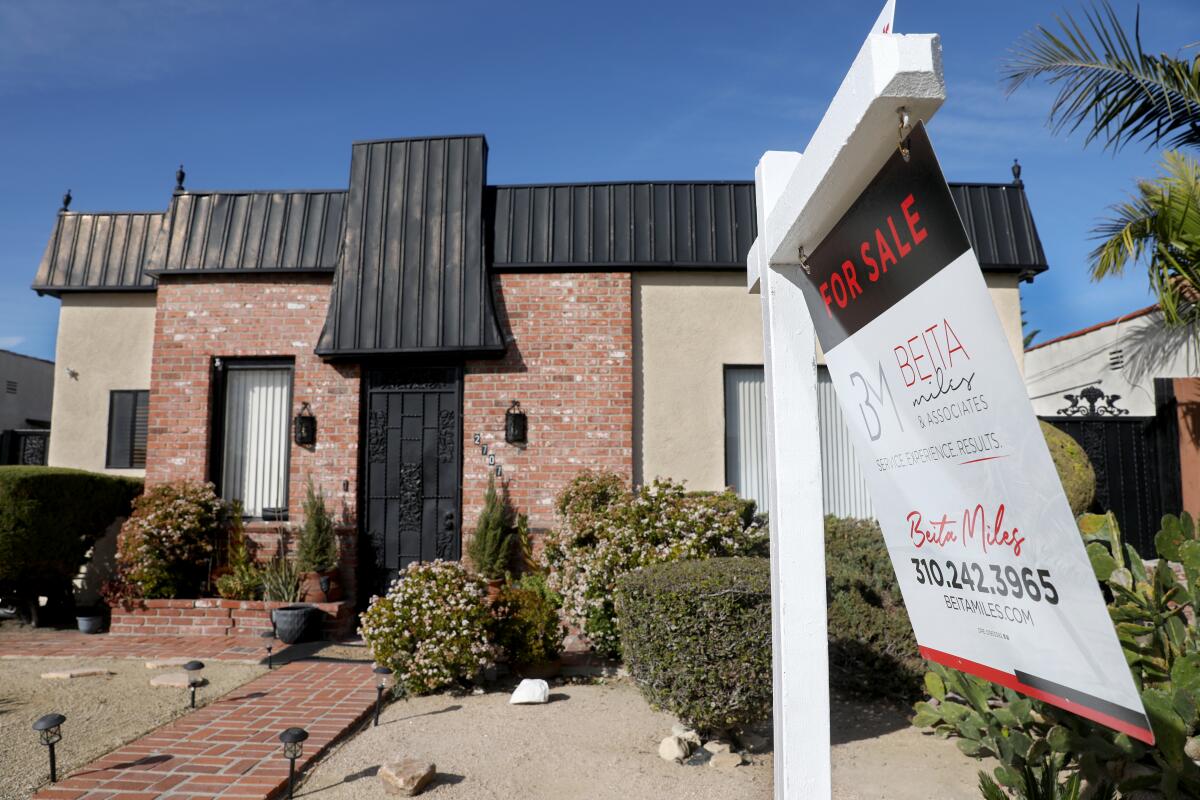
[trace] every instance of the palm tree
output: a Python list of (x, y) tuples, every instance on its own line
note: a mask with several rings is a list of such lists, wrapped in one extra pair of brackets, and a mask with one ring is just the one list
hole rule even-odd
[(1198, 322), (1200, 278), (1200, 163), (1177, 151), (1167, 151), (1164, 155), (1161, 174), (1156, 180), (1139, 180), (1137, 193), (1127, 202), (1113, 206), (1111, 216), (1101, 222), (1095, 232), (1100, 243), (1091, 254), (1093, 277), (1099, 279), (1111, 274), (1120, 275), (1127, 265), (1144, 259), (1147, 263), (1151, 287), (1157, 296), (1166, 322), (1171, 326)]
[[(1020, 39), (1003, 68), (1009, 94), (1030, 81), (1042, 79), (1059, 90), (1048, 115), (1053, 131), (1086, 129), (1085, 144), (1100, 139), (1115, 152), (1133, 140), (1145, 141), (1148, 147), (1200, 148), (1200, 55), (1188, 59), (1165, 54), (1147, 55), (1140, 40), (1140, 9), (1130, 38), (1109, 3), (1105, 1), (1084, 11), (1084, 25), (1069, 15), (1057, 18), (1059, 32), (1040, 26)], [(1196, 160), (1178, 151), (1164, 153), (1163, 174), (1154, 180), (1139, 180), (1136, 194), (1127, 202), (1111, 207), (1112, 215), (1101, 222), (1094, 233), (1100, 242), (1090, 256), (1093, 280), (1122, 273), (1128, 264), (1144, 260), (1168, 324), (1177, 325), (1200, 321), (1200, 177)]]

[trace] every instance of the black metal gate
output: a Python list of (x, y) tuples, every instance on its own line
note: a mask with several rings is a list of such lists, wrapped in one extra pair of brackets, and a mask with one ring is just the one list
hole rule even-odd
[(1174, 396), (1169, 386), (1157, 386), (1157, 415), (1153, 417), (1053, 417), (1045, 420), (1074, 438), (1089, 456), (1096, 474), (1096, 496), (1091, 510), (1098, 512), (1111, 510), (1116, 517), (1126, 542), (1133, 545), (1141, 556), (1154, 558), (1154, 539), (1165, 513), (1178, 514), (1182, 506), (1177, 425)]
[(0, 464), (21, 465), (45, 465), (47, 461), (48, 444), (50, 431), (43, 429), (14, 429), (0, 433)]
[(368, 369), (365, 382), (365, 505), (364, 528), (370, 549), (364, 553), (363, 588), (381, 594), (410, 562), (440, 559), (455, 560), (460, 557), (461, 541), (459, 526), (461, 490), (461, 369), (456, 367), (399, 369)]

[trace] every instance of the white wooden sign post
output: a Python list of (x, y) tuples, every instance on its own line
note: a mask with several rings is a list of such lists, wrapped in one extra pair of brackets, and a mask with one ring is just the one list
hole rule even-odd
[[(755, 169), (759, 235), (748, 256), (748, 289), (761, 292), (769, 441), (774, 670), (775, 798), (812, 800), (831, 797), (830, 741), (823, 515), (818, 433), (814, 329), (800, 289), (802, 252), (811, 252), (843, 215), (898, 144), (898, 110), (905, 109), (912, 120), (929, 120), (946, 98), (938, 36), (871, 33), (863, 45), (803, 154), (792, 152), (766, 152)], [(876, 26), (891, 31), (891, 1)]]

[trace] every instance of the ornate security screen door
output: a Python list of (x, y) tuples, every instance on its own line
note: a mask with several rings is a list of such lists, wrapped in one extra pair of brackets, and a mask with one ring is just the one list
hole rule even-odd
[(374, 553), (364, 553), (364, 560), (376, 568), (368, 580), (372, 592), (381, 593), (410, 562), (460, 558), (459, 516), (460, 512), (461, 368), (372, 369), (367, 374), (365, 465), (366, 497), (365, 530)]

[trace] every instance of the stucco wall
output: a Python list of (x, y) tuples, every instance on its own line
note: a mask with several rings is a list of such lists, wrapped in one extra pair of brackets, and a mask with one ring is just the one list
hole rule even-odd
[(109, 470), (105, 468), (110, 390), (149, 390), (155, 315), (155, 295), (151, 293), (80, 293), (62, 295), (56, 350), (56, 379), (54, 388), (48, 461), (50, 465), (141, 476), (145, 470)]
[[(54, 364), (45, 360), (6, 351), (0, 350), (0, 431), (30, 427), (30, 419), (48, 423), (50, 419), (54, 378)], [(15, 383), (14, 391), (9, 392), (9, 382)]]
[[(1150, 313), (1105, 326), (1081, 335), (1036, 347), (1026, 353), (1025, 383), (1038, 416), (1053, 416), (1068, 404), (1063, 394), (1078, 394), (1082, 387), (1095, 384), (1107, 395), (1121, 395), (1116, 405), (1134, 416), (1154, 416), (1156, 412), (1154, 378), (1179, 378), (1200, 376), (1200, 348), (1190, 333), (1165, 328), (1158, 313)], [(1115, 370), (1112, 354), (1118, 351), (1121, 360)]]
[[(761, 296), (746, 292), (745, 273), (671, 272), (643, 272), (634, 274), (633, 293), (634, 302), (635, 392), (634, 441), (635, 482), (642, 482), (658, 476), (686, 480), (690, 489), (709, 490), (725, 487), (724, 365), (762, 365)], [(1022, 339), (1018, 282), (1014, 275), (986, 274), (987, 285), (1019, 367), (1022, 363)]]

